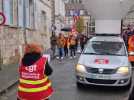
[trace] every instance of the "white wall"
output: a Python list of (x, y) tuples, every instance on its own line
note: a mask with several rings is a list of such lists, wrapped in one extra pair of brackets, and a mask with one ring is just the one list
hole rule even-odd
[[(61, 29), (64, 25), (65, 11), (65, 7), (64, 0), (55, 0), (55, 14), (56, 18), (55, 19), (56, 31), (56, 35), (58, 35), (61, 31), (60, 32)], [(62, 19), (63, 21), (62, 23), (61, 20), (58, 19)]]
[(63, 1), (65, 0), (55, 0), (55, 15), (58, 15), (65, 16), (65, 5)]
[(47, 29), (45, 33), (43, 30), (43, 32), (45, 35), (40, 38), (43, 39), (44, 46), (47, 50), (50, 46), (50, 42), (51, 30), (50, 31), (51, 27), (51, 20), (52, 22), (51, 17), (52, 19), (51, 14), (52, 14), (51, 11), (52, 10), (51, 7), (51, 2), (49, 1), (43, 0), (41, 0), (45, 2), (43, 3), (39, 0), (35, 0), (36, 4), (35, 11), (35, 30), (36, 28), (37, 32), (42, 33), (43, 25), (42, 27), (42, 22), (45, 22), (43, 21), (42, 20), (41, 15), (43, 10), (46, 14), (46, 19)]
[[(50, 32), (51, 24), (51, 8), (45, 5), (44, 3), (40, 2), (40, 0), (37, 1), (35, 0), (36, 4), (36, 8), (35, 11), (36, 9), (35, 13), (36, 11), (35, 18), (35, 25), (37, 30), (40, 30), (41, 27), (41, 30), (43, 26), (42, 25), (41, 17), (41, 13), (43, 10), (46, 14), (47, 20), (46, 19), (47, 23), (46, 21), (47, 25), (47, 34), (51, 33)], [(52, 5), (48, 2), (44, 2), (47, 4), (50, 6)], [(45, 1), (46, 0), (44, 0), (44, 1)], [(44, 22), (44, 21), (43, 20), (43, 22)]]
[(95, 28), (96, 26), (95, 32), (98, 33), (113, 33), (117, 34), (121, 33), (121, 20), (95, 20)]

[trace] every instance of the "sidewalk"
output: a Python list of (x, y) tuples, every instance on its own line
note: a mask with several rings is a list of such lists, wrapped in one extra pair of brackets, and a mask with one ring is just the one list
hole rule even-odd
[(2, 70), (0, 72), (0, 93), (4, 92), (9, 88), (18, 82), (18, 70), (17, 72), (18, 68), (18, 65), (16, 64), (12, 64), (10, 65), (2, 66)]

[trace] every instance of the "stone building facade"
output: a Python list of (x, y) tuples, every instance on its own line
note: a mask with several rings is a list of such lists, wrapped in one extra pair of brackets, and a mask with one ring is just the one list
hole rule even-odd
[[(49, 48), (50, 48), (50, 43), (49, 41), (51, 33), (51, 11), (52, 9), (51, 4), (51, 0), (10, 0), (0, 0), (0, 12), (4, 13), (4, 14), (6, 17), (6, 22), (4, 25), (0, 26), (0, 55), (1, 61), (3, 64), (16, 63), (23, 54), (24, 46), (25, 45), (25, 41), (27, 41), (27, 43), (36, 42), (40, 44), (45, 50)], [(27, 34), (24, 34), (25, 33)]]
[(59, 33), (60, 33), (62, 28), (64, 27), (65, 23), (64, 21), (65, 17), (65, 0), (55, 0), (55, 20), (56, 32), (55, 32), (57, 36)]

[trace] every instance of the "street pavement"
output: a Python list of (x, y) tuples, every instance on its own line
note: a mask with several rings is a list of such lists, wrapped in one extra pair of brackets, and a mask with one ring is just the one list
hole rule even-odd
[[(74, 68), (77, 62), (78, 58), (78, 57), (74, 59), (65, 58), (60, 62), (59, 60), (55, 60), (51, 61), (51, 65), (53, 69), (53, 75), (49, 78), (52, 80), (54, 89), (54, 93), (50, 100), (127, 100), (128, 95), (129, 91), (118, 88), (108, 87), (107, 87), (89, 86), (84, 88), (78, 89), (76, 85), (75, 77), (75, 73)], [(1, 97), (0, 96), (0, 100), (16, 100), (16, 95), (17, 85), (15, 85)], [(134, 78), (134, 75), (133, 76)]]

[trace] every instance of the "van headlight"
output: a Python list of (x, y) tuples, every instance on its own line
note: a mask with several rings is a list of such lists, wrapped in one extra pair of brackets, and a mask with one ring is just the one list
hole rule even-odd
[(76, 66), (76, 71), (79, 72), (86, 72), (86, 69), (84, 65), (78, 64)]
[(129, 74), (129, 67), (120, 67), (119, 69), (118, 67), (117, 73), (120, 74), (126, 75)]
[(130, 56), (134, 56), (134, 52), (132, 51), (130, 51), (129, 54)]

